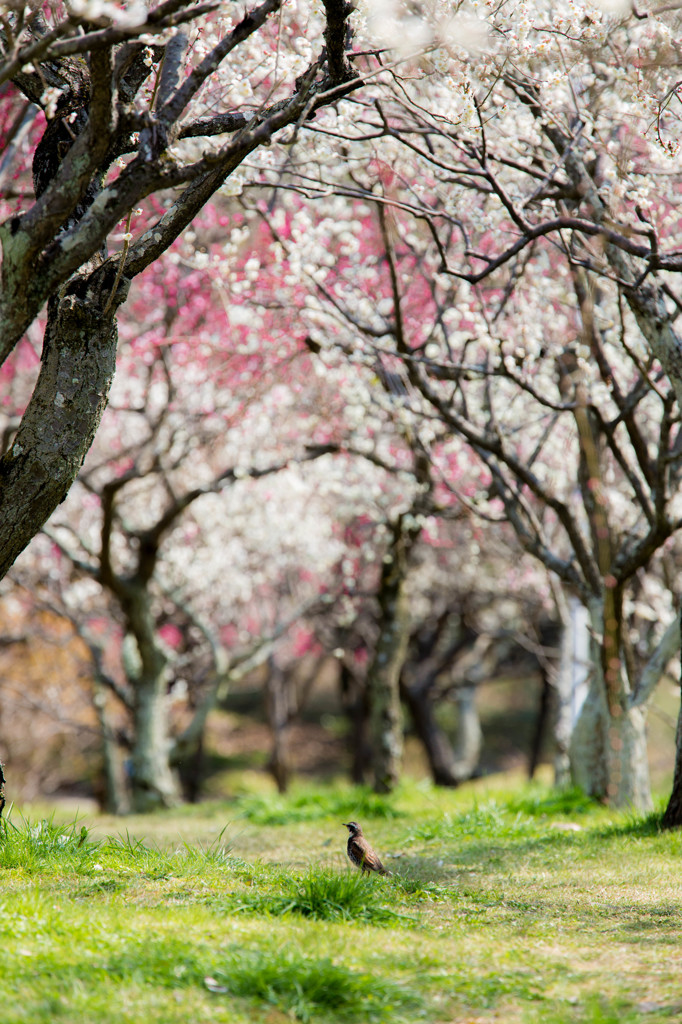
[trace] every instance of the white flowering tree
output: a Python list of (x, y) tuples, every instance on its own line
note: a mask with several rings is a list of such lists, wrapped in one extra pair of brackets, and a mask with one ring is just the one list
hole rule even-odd
[[(287, 263), (268, 303), (296, 307), (318, 366), (337, 386), (365, 456), (386, 463), (386, 419), (397, 422), (403, 468), (412, 481), (396, 511), (396, 552), (419, 534), (438, 488), (478, 513), (509, 519), (526, 550), (545, 564), (590, 610), (595, 657), (579, 762), (587, 788), (622, 803), (648, 804), (648, 782), (643, 764), (644, 706), (660, 661), (672, 650), (675, 628), (642, 644), (641, 661), (653, 658), (648, 676), (631, 656), (653, 592), (640, 581), (654, 554), (673, 543), (682, 367), (675, 275), (681, 270), (676, 155), (678, 84), (675, 8), (610, 10), (582, 2), (457, 5), (369, 2), (254, 6), (239, 25), (205, 8), (168, 2), (152, 10), (104, 8), (104, 23), (79, 34), (73, 12), (45, 26), (39, 17), (9, 12), (3, 38), (7, 80), (49, 116), (33, 161), (36, 199), (12, 195), (3, 226), (3, 355), (13, 349), (49, 297), (48, 322), (36, 389), (1, 464), (0, 535), (7, 566), (65, 493), (91, 441), (113, 373), (114, 316), (131, 279), (161, 255), (219, 187), (236, 192), (271, 227), (272, 248), (254, 252), (246, 264), (253, 283), (267, 264)], [(8, 157), (40, 134), (26, 109), (5, 93), (10, 112), (4, 136)], [(377, 718), (393, 722), (400, 644), (381, 652), (391, 704)], [(658, 588), (653, 619), (674, 617), (669, 591)], [(122, 220), (121, 250), (108, 258), (101, 245)], [(395, 600), (382, 614), (394, 641), (401, 602)], [(230, 276), (205, 252), (196, 269)], [(227, 304), (244, 282), (228, 282)], [(243, 242), (232, 234), (223, 256)]]
[[(673, 45), (676, 9), (606, 11), (588, 3), (480, 5), (470, 19), (442, 4), (428, 10), (397, 2), (362, 8), (377, 49), (366, 61), (381, 61), (387, 70), (352, 112), (343, 102), (314, 155), (300, 149), (289, 158), (282, 181), (295, 192), (336, 197), (335, 217), (301, 212), (281, 245), (305, 237), (301, 266), (312, 284), (306, 312), (321, 358), (329, 365), (349, 358), (368, 373), (398, 358), (404, 367), (398, 417), (412, 422), (437, 466), (444, 428), (467, 445), (486, 472), (473, 504), (484, 513), (507, 517), (527, 551), (540, 559), (589, 610), (593, 645), (589, 693), (574, 741), (574, 771), (585, 787), (618, 803), (649, 806), (644, 709), (653, 685), (678, 644), (675, 591), (641, 581), (656, 552), (669, 552), (678, 523), (679, 411), (682, 394), (682, 341), (676, 327), (681, 307), (675, 284), (680, 269), (679, 175), (676, 170), (679, 62)], [(341, 137), (350, 159), (341, 166), (329, 146), (332, 136)], [(325, 257), (311, 260), (315, 238)]]

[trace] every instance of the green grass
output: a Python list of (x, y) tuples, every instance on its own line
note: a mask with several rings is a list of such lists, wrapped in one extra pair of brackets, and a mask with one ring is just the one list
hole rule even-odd
[(273, 878), (272, 873), (265, 879), (265, 884), (241, 894), (228, 905), (230, 910), (277, 917), (292, 914), (315, 920), (361, 922), (381, 926), (407, 922), (410, 918), (399, 914), (389, 905), (395, 898), (395, 894), (382, 888), (376, 879), (347, 871), (342, 872), (323, 868), (310, 870), (303, 874), (282, 872)]
[[(390, 798), (342, 785), (299, 788), (289, 797), (246, 794), (236, 800), (121, 821), (107, 818), (71, 822), (13, 814), (0, 822), (0, 999), (2, 1024), (140, 1024), (198, 1021), (263, 1024), (427, 1021), (431, 1024), (546, 1024), (671, 1024), (681, 1019), (682, 834), (660, 832), (658, 814), (644, 817), (609, 811), (578, 794), (484, 780), (453, 792), (408, 783)], [(391, 877), (362, 877), (345, 866), (343, 820), (358, 818), (394, 873)]]
[(374, 793), (366, 786), (358, 786), (351, 789), (346, 786), (331, 786), (317, 789), (303, 788), (286, 797), (256, 794), (243, 798), (240, 802), (240, 816), (257, 825), (286, 825), (301, 822), (310, 822), (332, 817), (342, 820), (355, 820), (359, 818), (393, 818), (401, 815), (394, 802), (389, 796)]

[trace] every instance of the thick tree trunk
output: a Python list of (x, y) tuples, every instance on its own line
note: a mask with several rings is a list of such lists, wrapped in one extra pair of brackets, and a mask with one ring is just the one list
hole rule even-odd
[(406, 685), (400, 688), (411, 715), (415, 730), (424, 748), (433, 780), (436, 785), (455, 787), (460, 781), (455, 772), (455, 759), (451, 743), (436, 721), (433, 704), (428, 691), (422, 687)]
[(360, 680), (345, 662), (341, 662), (339, 680), (342, 703), (350, 724), (351, 767), (350, 772), (351, 780), (357, 784), (365, 783), (367, 770), (371, 764), (372, 759), (368, 733), (369, 717), (369, 706), (367, 688), (364, 680)]
[[(631, 807), (639, 811), (649, 811), (652, 806), (646, 742), (646, 710), (644, 706), (629, 707), (626, 683), (621, 679), (622, 701), (613, 707), (608, 706), (606, 684), (603, 673), (601, 651), (597, 641), (592, 642), (592, 670), (587, 694), (571, 738), (571, 764), (573, 781), (588, 794), (607, 801), (614, 807)], [(591, 611), (593, 635), (600, 636), (603, 606), (596, 601)]]
[(403, 749), (403, 733), (399, 686), (400, 674), (406, 657), (410, 628), (410, 620), (406, 589), (409, 552), (418, 535), (418, 528), (408, 527), (405, 515), (400, 515), (394, 525), (390, 547), (385, 557), (378, 596), (380, 612), (379, 619), (379, 636), (367, 679), (370, 707), (370, 726), (373, 760), (374, 790), (381, 793), (390, 792), (399, 781)]
[(653, 806), (650, 782), (646, 736), (646, 709), (642, 707), (625, 709), (621, 714), (610, 714), (606, 740), (607, 764), (607, 798), (610, 805), (618, 807), (631, 807), (639, 811), (646, 812), (651, 810)]
[(110, 725), (107, 713), (107, 687), (95, 677), (94, 686), (94, 697), (93, 701), (102, 734), (102, 745), (104, 784), (103, 805), (107, 812), (118, 815), (126, 814), (129, 810), (129, 801), (120, 749), (113, 730)]
[(134, 727), (134, 739), (132, 755), (132, 777), (131, 782), (133, 809), (137, 812), (145, 812), (163, 807), (171, 807), (179, 802), (178, 783), (169, 761), (170, 743), (167, 716), (167, 687), (164, 673), (159, 677), (148, 679), (137, 679), (135, 687)]
[(194, 804), (199, 802), (203, 786), (206, 759), (205, 754), (204, 737), (202, 733), (190, 755), (179, 764), (178, 769), (185, 799), (190, 803)]
[(678, 828), (682, 826), (682, 705), (678, 715), (676, 738), (676, 752), (672, 790), (661, 824), (664, 829)]
[(454, 744), (436, 721), (434, 702), (431, 695), (433, 687), (427, 684), (401, 685), (401, 694), (410, 711), (415, 730), (424, 747), (433, 781), (437, 785), (454, 787), (474, 776), (479, 763), (482, 737), (476, 702), (476, 684), (463, 684), (454, 689), (452, 699), (458, 709), (456, 733)]
[(7, 572), (17, 557), (67, 494), (90, 447), (106, 404), (114, 373), (117, 341), (115, 310), (123, 297), (123, 292), (117, 293), (117, 299), (109, 313), (102, 312), (104, 303), (92, 295), (104, 286), (93, 278), (86, 288), (86, 282), (81, 280), (84, 296), (74, 294), (75, 284), (69, 294), (50, 303), (39, 378), (14, 440), (0, 462), (0, 579)]
[(586, 793), (599, 799), (604, 799), (607, 791), (607, 774), (605, 750), (605, 722), (608, 715), (602, 683), (596, 679), (594, 669), (589, 681), (587, 696), (584, 700), (570, 736), (569, 749), (572, 782)]
[(370, 728), (372, 741), (374, 788), (376, 792), (383, 793), (392, 791), (399, 781), (403, 750), (403, 730), (399, 691), (399, 677), (405, 657), (409, 635), (409, 618), (406, 599), (401, 587), (386, 602), (382, 610), (381, 633), (368, 679), (370, 699)]
[(553, 695), (553, 689), (549, 676), (548, 670), (543, 669), (538, 705), (538, 711), (531, 744), (531, 748), (529, 757), (528, 774), (529, 779), (533, 779), (539, 767), (546, 736), (549, 729), (549, 725), (552, 713)]
[(472, 778), (476, 773), (479, 764), (482, 742), (482, 733), (476, 700), (477, 688), (474, 684), (466, 684), (457, 688), (454, 695), (454, 699), (458, 706), (457, 730), (455, 738), (454, 750), (455, 760), (455, 775), (461, 781)]
[(589, 616), (584, 606), (573, 596), (564, 601), (563, 596), (559, 603), (562, 620), (562, 628), (559, 663), (556, 678), (556, 709), (554, 729), (555, 751), (554, 765), (555, 785), (562, 789), (572, 784), (571, 759), (571, 748), (573, 732), (589, 689), (591, 666)]
[(151, 608), (151, 596), (143, 582), (118, 582), (119, 596), (130, 632), (124, 641), (122, 657), (130, 688), (133, 692), (133, 732), (131, 788), (133, 810), (140, 812), (176, 805), (180, 799), (179, 783), (170, 762), (172, 743), (169, 731), (166, 659), (157, 642), (154, 619)]

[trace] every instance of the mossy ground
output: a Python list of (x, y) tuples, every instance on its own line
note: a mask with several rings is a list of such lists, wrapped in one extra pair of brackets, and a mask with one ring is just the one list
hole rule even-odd
[[(144, 818), (91, 818), (65, 824), (14, 809), (0, 832), (0, 1001), (3, 1024), (186, 1022), (391, 1022), (424, 1020), (434, 1024), (505, 1021), (509, 1024), (622, 1024), (681, 1020), (682, 834), (660, 832), (656, 814), (645, 818), (607, 810), (574, 793), (556, 794), (546, 786), (484, 780), (451, 792), (409, 783), (389, 798), (344, 785), (296, 789), (288, 798), (248, 793), (229, 803), (210, 803)], [(343, 820), (358, 819), (395, 874), (363, 879), (345, 866)]]

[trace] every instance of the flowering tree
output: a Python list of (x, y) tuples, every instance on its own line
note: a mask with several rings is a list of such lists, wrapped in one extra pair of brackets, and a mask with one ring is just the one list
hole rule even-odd
[[(5, 110), (3, 143), (10, 162), (21, 138), (24, 156), (32, 159), (33, 189), (5, 201), (0, 235), (3, 255), (0, 306), (0, 360), (6, 361), (47, 302), (47, 313), (42, 358), (33, 393), (12, 442), (1, 461), (0, 540), (2, 575), (66, 494), (91, 443), (109, 392), (116, 359), (116, 315), (133, 279), (160, 256), (251, 154), (256, 154), (285, 127), (305, 124), (319, 109), (358, 87), (347, 53), (350, 5), (341, 0), (289, 10), (278, 0), (251, 5), (241, 21), (215, 4), (167, 0), (154, 8), (132, 3), (41, 8), (5, 7), (0, 38), (0, 83)], [(135, 211), (149, 197), (163, 193), (167, 198), (145, 222), (141, 234), (134, 230)], [(121, 251), (107, 257), (106, 238), (123, 219), (126, 224)], [(44, 131), (25, 131), (26, 120), (38, 108)]]
[[(679, 178), (674, 168), (678, 60), (670, 42), (675, 9), (641, 13), (624, 8), (614, 17), (582, 2), (551, 10), (543, 4), (485, 5), (468, 25), (430, 18), (406, 4), (388, 3), (369, 25), (376, 43), (411, 56), (409, 76), (390, 66), (374, 90), (364, 93), (363, 115), (350, 129), (341, 106), (335, 129), (355, 159), (341, 168), (320, 154), (323, 182), (316, 184), (303, 156), (285, 180), (294, 191), (333, 193), (348, 212), (315, 224), (304, 214), (307, 253), (315, 236), (336, 242), (343, 259), (327, 257), (314, 272), (307, 316), (328, 363), (347, 356), (369, 368), (399, 358), (404, 363), (403, 386), (412, 397), (412, 414), (431, 428), (427, 446), (436, 464), (440, 424), (467, 444), (485, 470), (473, 504), (487, 513), (508, 517), (525, 549), (542, 561), (591, 611), (593, 674), (574, 748), (575, 771), (587, 788), (618, 802), (649, 806), (643, 710), (658, 672), (677, 646), (677, 626), (656, 630), (646, 620), (672, 620), (678, 599), (659, 586), (655, 611), (641, 615), (641, 575), (657, 551), (669, 549), (681, 514), (676, 500), (682, 377), (675, 276), (680, 270)], [(368, 228), (368, 212), (377, 207), (381, 233)], [(410, 400), (398, 412), (410, 416)]]
[[(432, 509), (457, 502), (512, 523), (522, 544), (589, 606), (595, 643), (592, 685), (583, 720), (590, 725), (579, 762), (588, 768), (588, 788), (644, 806), (648, 800), (647, 774), (640, 769), (647, 684), (632, 656), (632, 633), (644, 621), (634, 596), (654, 553), (670, 545), (679, 514), (674, 500), (682, 381), (675, 274), (680, 271), (678, 180), (674, 166), (678, 60), (672, 41), (674, 10), (604, 12), (584, 2), (498, 4), (489, 0), (471, 18), (445, 4), (359, 3), (353, 14), (343, 2), (291, 9), (263, 2), (236, 26), (198, 6), (164, 4), (150, 12), (109, 11), (111, 22), (77, 35), (73, 14), (44, 27), (39, 16), (10, 15), (4, 30), (7, 77), (50, 116), (34, 160), (36, 202), (8, 212), (2, 230), (6, 351), (12, 349), (49, 296), (46, 340), (36, 390), (3, 461), (2, 549), (9, 563), (67, 489), (89, 444), (113, 373), (114, 315), (130, 280), (159, 256), (226, 180), (272, 228), (272, 249), (254, 256), (253, 273), (286, 257), (287, 268), (269, 301), (297, 307), (318, 364), (338, 385), (366, 456), (386, 462), (382, 424), (398, 423), (403, 467), (413, 480), (394, 518), (396, 555), (411, 545)], [(7, 154), (33, 138), (30, 114), (17, 103), (4, 134)], [(381, 651), (387, 686), (379, 689), (394, 702), (402, 647)], [(401, 602), (391, 600), (383, 610), (386, 641), (398, 639)], [(101, 244), (119, 221), (126, 220), (122, 252), (107, 258)], [(643, 663), (661, 638), (648, 679), (674, 641), (652, 629)], [(146, 206), (144, 198), (167, 188), (177, 188), (168, 205)], [(361, 44), (350, 63), (346, 35), (350, 22)], [(196, 21), (204, 34), (191, 39), (176, 20)], [(386, 571), (386, 594), (405, 577), (403, 556), (397, 577)], [(324, 200), (319, 216), (293, 194)], [(196, 153), (200, 136), (229, 140)], [(674, 613), (668, 592), (658, 590), (664, 617)], [(396, 715), (377, 701), (377, 724)], [(364, 80), (361, 101), (344, 99)], [(132, 212), (142, 203), (139, 236)], [(273, 137), (287, 144), (261, 149)], [(239, 80), (231, 62), (243, 58)], [(325, 105), (324, 121), (310, 116)]]
[[(338, 444), (325, 442), (334, 423), (333, 406), (325, 400), (324, 382), (309, 378), (309, 355), (265, 308), (240, 306), (238, 280), (230, 282), (235, 293), (230, 305), (221, 303), (226, 280), (201, 273), (215, 256), (210, 226), (222, 216), (213, 208), (197, 222), (195, 238), (176, 243), (161, 266), (135, 287), (120, 329), (124, 344), (110, 406), (73, 492), (44, 528), (53, 545), (35, 544), (29, 549), (37, 566), (31, 589), (49, 593), (50, 604), (71, 620), (91, 650), (101, 705), (107, 690), (125, 708), (130, 750), (132, 804), (138, 809), (175, 802), (179, 794), (173, 764), (187, 760), (200, 741), (207, 715), (229, 682), (267, 656), (277, 635), (318, 596), (327, 564), (338, 557), (321, 501), (310, 496), (303, 464), (337, 451)], [(183, 679), (194, 714), (174, 736), (169, 719), (169, 689), (178, 692), (177, 679)], [(248, 484), (262, 479), (269, 492), (266, 502)], [(248, 252), (231, 267), (243, 281)], [(30, 559), (14, 572), (29, 585)], [(299, 583), (305, 559), (311, 564), (305, 585)], [(281, 529), (267, 523), (276, 510)], [(269, 354), (269, 374), (261, 371), (265, 354)], [(104, 739), (113, 732), (103, 722)], [(309, 514), (300, 509), (304, 494)]]

